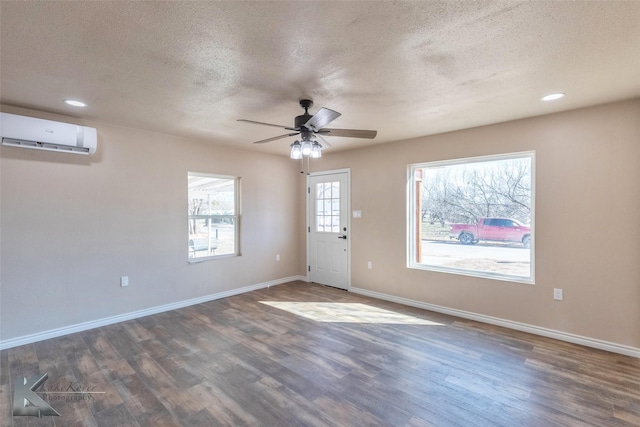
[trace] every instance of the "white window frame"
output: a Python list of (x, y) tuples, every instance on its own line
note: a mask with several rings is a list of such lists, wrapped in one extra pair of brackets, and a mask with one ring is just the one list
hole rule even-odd
[[(234, 222), (234, 252), (217, 255), (215, 253), (208, 256), (192, 257), (187, 244), (188, 258), (188, 263), (197, 263), (211, 260), (241, 256), (240, 240), (241, 210), (240, 195), (241, 187), (240, 185), (241, 181), (240, 177), (227, 175), (215, 174), (189, 171), (187, 175), (187, 181), (192, 177), (214, 178), (232, 180), (234, 183), (234, 214), (230, 215), (209, 214), (199, 215), (193, 215), (188, 212), (188, 222), (194, 219), (208, 219), (213, 221), (215, 219), (224, 219), (231, 218)], [(189, 192), (189, 185), (187, 185), (187, 200)], [(190, 238), (189, 231), (186, 238)]]
[[(407, 268), (432, 271), (507, 281), (528, 284), (535, 284), (535, 180), (535, 151), (521, 152), (437, 161), (409, 164), (407, 168)], [(417, 228), (416, 181), (415, 176), (418, 169), (456, 165), (513, 159), (529, 157), (531, 161), (531, 212), (530, 221), (531, 232), (530, 255), (530, 276), (528, 277), (504, 274), (485, 271), (449, 267), (425, 264), (417, 261), (417, 253), (416, 249), (417, 241), (416, 233)]]

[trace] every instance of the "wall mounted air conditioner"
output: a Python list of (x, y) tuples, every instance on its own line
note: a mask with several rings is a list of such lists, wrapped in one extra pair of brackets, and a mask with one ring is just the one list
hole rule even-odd
[(0, 134), (2, 138), (2, 145), (8, 146), (88, 155), (95, 153), (97, 146), (97, 136), (95, 128), (88, 127), (5, 113), (0, 113)]

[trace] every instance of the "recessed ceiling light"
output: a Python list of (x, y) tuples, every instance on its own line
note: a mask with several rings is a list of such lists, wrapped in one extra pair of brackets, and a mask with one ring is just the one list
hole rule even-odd
[(67, 99), (63, 101), (69, 105), (77, 107), (86, 107), (86, 104), (83, 102), (77, 100)]
[(551, 101), (559, 99), (565, 96), (565, 93), (559, 92), (557, 93), (553, 93), (545, 96), (540, 99), (543, 101)]

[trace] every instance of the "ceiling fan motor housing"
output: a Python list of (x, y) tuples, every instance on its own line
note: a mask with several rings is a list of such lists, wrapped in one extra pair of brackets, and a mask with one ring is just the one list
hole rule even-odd
[(298, 129), (303, 130), (307, 128), (303, 126), (309, 121), (309, 119), (313, 116), (311, 115), (306, 113), (302, 115), (300, 115), (295, 117), (295, 128)]
[[(306, 129), (303, 124), (307, 123), (312, 116), (308, 113), (308, 109), (313, 105), (313, 101), (308, 99), (302, 99), (298, 102), (302, 108), (305, 109), (305, 113), (301, 115), (295, 117), (295, 129), (300, 129), (303, 133)], [(304, 133), (302, 136), (304, 140)]]

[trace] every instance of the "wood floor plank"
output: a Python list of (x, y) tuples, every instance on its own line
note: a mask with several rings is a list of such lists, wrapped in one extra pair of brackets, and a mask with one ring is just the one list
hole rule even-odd
[(386, 426), (387, 424), (364, 409), (352, 404), (345, 399), (331, 392), (319, 397), (312, 403), (325, 413), (339, 426), (350, 426), (354, 427), (365, 426)]
[(33, 344), (26, 345), (6, 350), (7, 355), (9, 378), (11, 379), (12, 385), (17, 379), (24, 378), (29, 379), (32, 377), (41, 373), (39, 367), (37, 355)]
[(146, 355), (139, 355), (131, 362), (135, 372), (152, 392), (156, 395), (173, 417), (179, 420), (184, 419), (190, 415), (203, 409), (203, 405), (191, 396), (189, 392), (176, 385), (170, 375), (156, 363), (153, 359)]
[(340, 427), (340, 424), (335, 421), (329, 414), (316, 406), (312, 402), (280, 383), (272, 377), (263, 377), (257, 382), (251, 385), (254, 389), (254, 394), (262, 397), (272, 412), (277, 415), (282, 425), (300, 425), (321, 427), (324, 426), (331, 426)]
[(192, 371), (184, 362), (183, 358), (172, 356), (154, 357), (153, 359), (164, 371), (168, 373), (173, 381), (175, 386), (186, 389), (194, 385), (199, 384), (202, 380), (202, 373)]
[(114, 382), (109, 380), (102, 372), (97, 372), (83, 379), (83, 382), (93, 391), (101, 393), (88, 395), (92, 397), (86, 401), (95, 417), (96, 413), (107, 411), (114, 407), (122, 405), (124, 403), (117, 389), (114, 385)]
[(0, 414), (2, 414), (0, 420), (0, 425), (4, 425), (3, 423), (9, 422), (13, 407), (12, 386), (8, 382), (0, 384)]
[(155, 395), (143, 382), (137, 375), (130, 375), (130, 376), (119, 379), (112, 382), (115, 389), (120, 396), (122, 401), (130, 412), (137, 420), (153, 414), (164, 413), (170, 417), (170, 414)]
[[(10, 427), (38, 426), (174, 426), (373, 426), (446, 427), (511, 426), (536, 427), (615, 426), (640, 427), (640, 360), (591, 348), (366, 297), (324, 286), (293, 282), (36, 343), (0, 351), (0, 425)], [(53, 405), (62, 416), (37, 418), (11, 415), (14, 380), (37, 375), (47, 372), (49, 387), (65, 381), (105, 392), (88, 398), (74, 394), (60, 397)], [(385, 316), (361, 318), (347, 307), (366, 309), (371, 313), (386, 309)], [(418, 320), (429, 320), (429, 324), (414, 324)], [(333, 313), (331, 303), (339, 303)], [(319, 313), (325, 318), (313, 320)]]
[(120, 404), (109, 408), (95, 414), (94, 416), (99, 427), (139, 427), (138, 423), (129, 412), (124, 404)]
[(102, 336), (103, 328), (99, 328), (90, 331), (86, 331), (82, 333), (86, 342), (95, 360), (101, 371), (105, 373), (109, 378), (113, 380), (131, 375), (134, 371), (126, 360), (122, 358), (113, 345), (109, 341), (106, 332)]
[(136, 418), (136, 420), (140, 427), (184, 427), (185, 425), (183, 422), (179, 421), (172, 416), (169, 412), (165, 410), (165, 411), (156, 412), (142, 415)]
[(148, 331), (141, 325), (135, 320), (130, 320), (122, 323), (122, 327), (135, 341), (140, 342), (149, 340), (153, 338), (153, 334)]
[[(210, 394), (214, 394), (218, 397), (209, 403), (203, 400), (203, 403), (212, 414), (217, 414), (219, 410), (230, 411), (232, 415), (238, 419), (237, 424), (235, 422), (231, 425), (254, 425), (254, 419), (258, 421), (257, 425), (266, 426), (277, 426), (281, 425), (281, 418), (273, 414), (273, 409), (263, 397), (257, 394), (251, 386), (252, 383), (228, 383), (229, 377), (218, 377), (217, 379), (201, 384), (207, 389)], [(200, 396), (197, 386), (189, 390)], [(219, 403), (224, 406), (220, 408), (215, 405)]]
[(192, 393), (207, 409), (218, 421), (221, 425), (228, 426), (235, 426), (239, 425), (250, 426), (261, 426), (261, 421), (245, 409), (242, 405), (231, 398), (218, 386), (208, 381), (204, 381), (190, 388)]
[(308, 400), (313, 400), (326, 392), (326, 384), (320, 384), (313, 379), (315, 378), (309, 378), (291, 369), (282, 361), (277, 361), (264, 359), (261, 355), (253, 352), (249, 348), (238, 346), (238, 350), (241, 352), (243, 360), (250, 365), (256, 368), (265, 375), (277, 378), (279, 382), (293, 390)]

